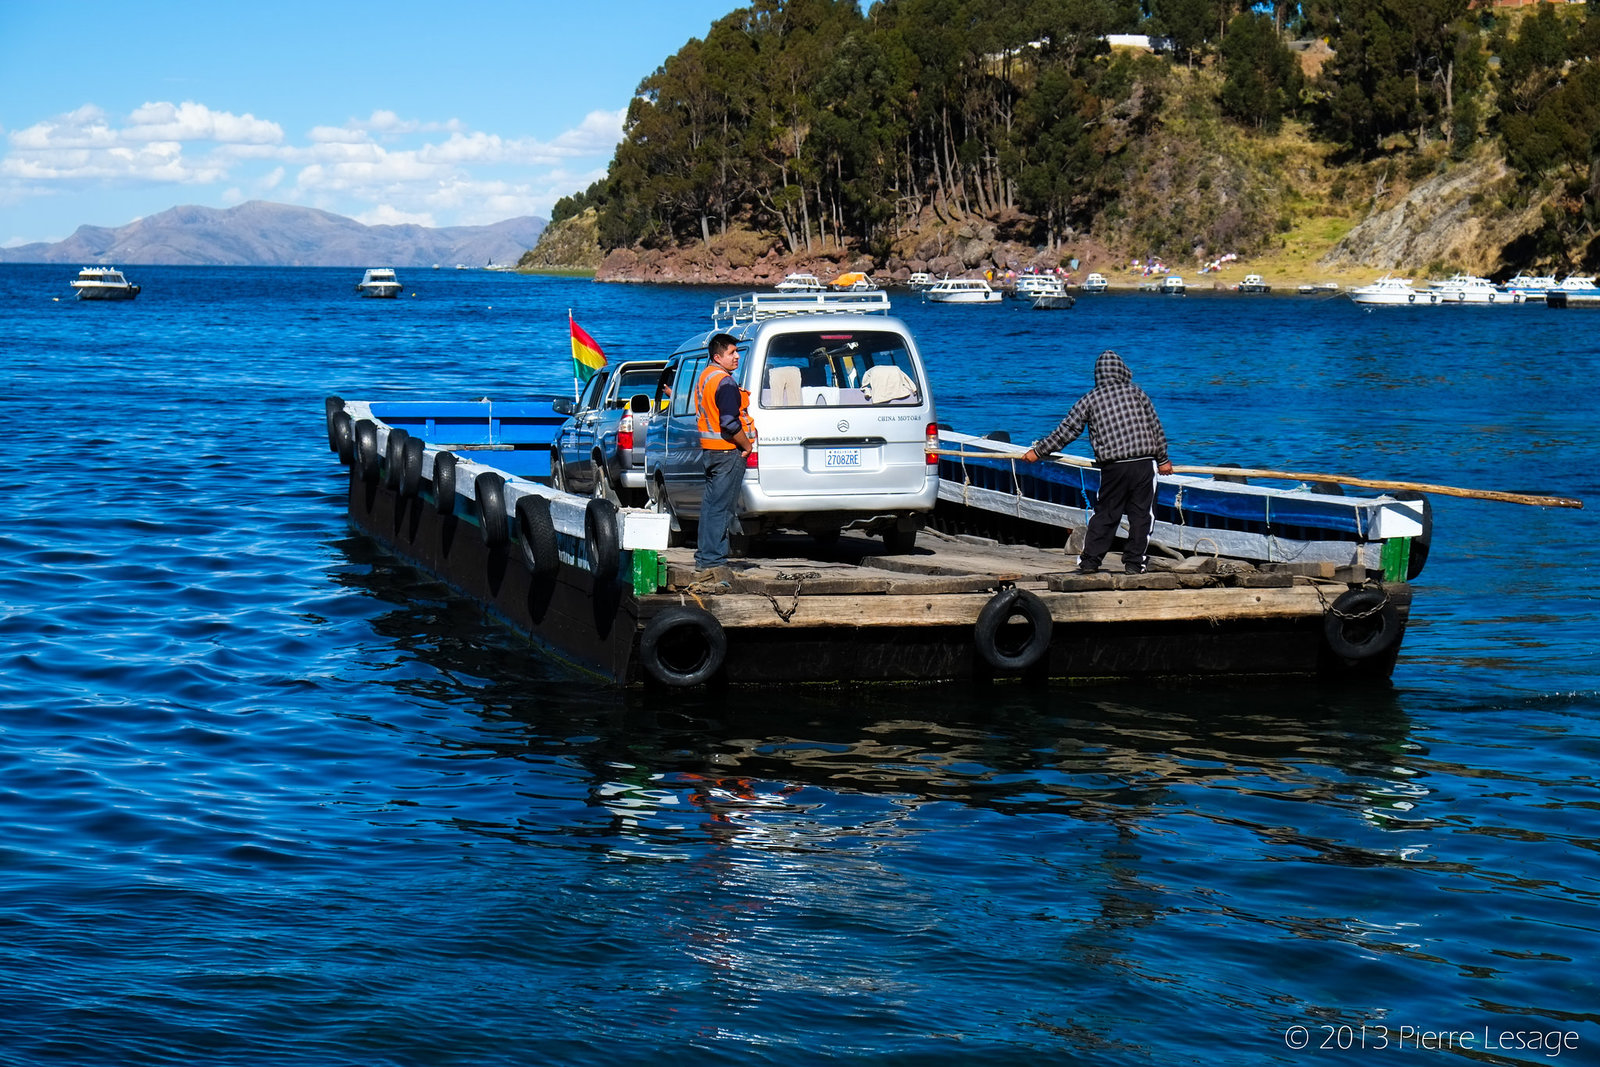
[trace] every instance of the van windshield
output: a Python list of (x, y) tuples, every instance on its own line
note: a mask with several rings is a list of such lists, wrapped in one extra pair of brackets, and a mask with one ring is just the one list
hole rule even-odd
[(855, 407), (889, 405), (917, 406), (923, 402), (923, 390), (917, 365), (902, 334), (886, 331), (827, 331), (781, 334), (771, 339), (765, 358), (759, 395), (759, 406), (768, 409), (826, 406)]

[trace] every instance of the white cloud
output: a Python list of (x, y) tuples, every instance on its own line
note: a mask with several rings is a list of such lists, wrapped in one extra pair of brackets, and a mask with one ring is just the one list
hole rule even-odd
[(623, 137), (627, 108), (614, 111), (591, 111), (576, 129), (565, 132), (555, 139), (554, 144), (580, 155), (599, 154), (610, 154)]
[(268, 198), (314, 206), (376, 224), (477, 225), (528, 214), (548, 214), (556, 199), (586, 187), (605, 172), (605, 164), (622, 135), (625, 110), (590, 112), (575, 126), (548, 140), (468, 130), (457, 120), (423, 123), (382, 108), (340, 125), (320, 124), (291, 141), (278, 123), (188, 102), (148, 102), (119, 120), (92, 103), (8, 133), (0, 143), (0, 205), (17, 204), (65, 192), (75, 183), (111, 189), (158, 184), (216, 187), (205, 193), (174, 193), (172, 203), (201, 202), (235, 203)]
[(371, 141), (371, 137), (363, 130), (357, 129), (350, 126), (335, 127), (327, 126), (317, 126), (312, 129), (308, 136), (313, 143), (367, 143)]
[(405, 211), (388, 204), (381, 204), (353, 218), (366, 225), (417, 225), (431, 228), (436, 225), (433, 215), (423, 212)]
[(276, 123), (256, 119), (252, 114), (237, 116), (227, 112), (214, 111), (203, 105), (187, 101), (177, 105), (168, 102), (146, 103), (131, 114), (121, 136), (129, 141), (162, 140), (185, 141), (207, 141), (223, 143), (277, 144), (283, 140), (283, 129)]

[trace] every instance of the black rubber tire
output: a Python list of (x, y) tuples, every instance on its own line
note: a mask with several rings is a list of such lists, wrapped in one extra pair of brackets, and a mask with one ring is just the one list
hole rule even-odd
[[(984, 606), (975, 626), (974, 639), (977, 650), (984, 661), (997, 670), (1020, 671), (1029, 669), (1039, 663), (1049, 652), (1053, 631), (1053, 622), (1048, 607), (1032, 592), (1012, 587), (1000, 591)], [(1019, 615), (1028, 623), (1029, 631), (1027, 639), (1019, 644), (1007, 639), (1004, 630), (1010, 619)]]
[(530, 572), (536, 579), (546, 579), (555, 575), (559, 566), (559, 556), (555, 530), (550, 510), (550, 501), (543, 496), (532, 494), (519, 498), (515, 510), (516, 524), (524, 561)]
[(569, 492), (564, 463), (560, 457), (559, 453), (552, 453), (550, 482), (552, 488), (559, 492)]
[(346, 411), (340, 410), (333, 415), (330, 427), (330, 437), (334, 450), (344, 464), (349, 465), (352, 461), (354, 454), (354, 422)]
[(403, 429), (391, 428), (387, 440), (385, 460), (386, 465), (384, 483), (387, 488), (398, 490), (401, 482), (401, 476), (404, 463), (403, 449), (410, 435)]
[(1433, 521), (1431, 503), (1425, 494), (1414, 490), (1403, 490), (1392, 493), (1396, 499), (1422, 501), (1422, 533), (1412, 539), (1409, 552), (1409, 562), (1406, 576), (1408, 581), (1413, 580), (1419, 576), (1427, 561), (1431, 544)]
[[(1353, 662), (1368, 659), (1388, 651), (1400, 640), (1401, 632), (1398, 610), (1382, 589), (1365, 587), (1347, 591), (1338, 598), (1324, 617), (1324, 635), (1331, 650), (1341, 658)], [(1352, 614), (1360, 618), (1349, 618)]]
[(403, 443), (401, 451), (401, 465), (399, 487), (400, 496), (406, 499), (414, 498), (420, 490), (425, 452), (425, 442), (419, 438), (409, 436)]
[(615, 579), (620, 559), (620, 542), (617, 509), (610, 501), (596, 498), (589, 500), (585, 508), (585, 548), (591, 572), (598, 580), (609, 581)]
[(452, 453), (445, 451), (436, 454), (433, 467), (432, 480), (436, 512), (447, 516), (453, 514), (456, 500), (456, 475), (457, 457)]
[(484, 472), (477, 476), (474, 483), (474, 493), (478, 510), (480, 533), (484, 544), (492, 549), (502, 547), (509, 541), (509, 531), (504, 499), (504, 478), (495, 472)]
[(369, 419), (361, 419), (355, 423), (354, 428), (357, 469), (363, 481), (370, 482), (375, 480), (379, 471), (379, 457), (376, 425)]
[(686, 605), (674, 605), (656, 615), (647, 622), (641, 635), (639, 649), (641, 664), (649, 678), (664, 686), (678, 688), (700, 685), (712, 679), (724, 666), (727, 650), (726, 634), (717, 619), (704, 609)]
[(344, 401), (336, 395), (329, 395), (325, 400), (325, 425), (328, 435), (330, 452), (339, 453), (339, 445), (334, 426), (335, 416), (343, 411)]

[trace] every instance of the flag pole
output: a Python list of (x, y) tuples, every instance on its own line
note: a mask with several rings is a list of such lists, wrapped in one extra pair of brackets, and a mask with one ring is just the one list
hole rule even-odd
[[(575, 362), (573, 367), (574, 389), (574, 394), (573, 398), (576, 403), (580, 398), (580, 388), (576, 371), (576, 366)], [(574, 321), (570, 306), (568, 310), (569, 322), (569, 350), (572, 342)]]

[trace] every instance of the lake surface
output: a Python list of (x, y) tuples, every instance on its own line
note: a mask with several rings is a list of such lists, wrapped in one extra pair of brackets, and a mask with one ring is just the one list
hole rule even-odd
[(357, 299), (361, 270), (126, 268), (144, 293), (127, 305), (72, 301), (72, 267), (0, 265), (0, 377), (10, 419), (0, 579), (0, 1064), (436, 1065), (700, 1063), (1091, 1064), (1390, 1062), (1431, 1044), (1484, 1063), (1600, 1061), (1600, 789), (1600, 453), (1595, 394), (1600, 312), (1523, 307), (1362, 310), (1341, 297), (1107, 294), (1061, 312), (933, 305), (894, 293), (926, 356), (945, 425), (1041, 436), (1090, 383), (1095, 354), (1117, 348), (1161, 410), (1176, 463), (1224, 462), (1580, 497), (1584, 512), (1434, 497), (1435, 536), (1392, 687), (850, 688), (671, 696), (626, 694), (576, 679), (433, 581), (349, 531), (343, 469), (327, 450), (322, 399), (511, 397), (571, 390), (567, 310), (616, 358), (656, 356), (705, 324), (716, 289), (615, 285), (474, 271), (402, 270), (399, 301)]

